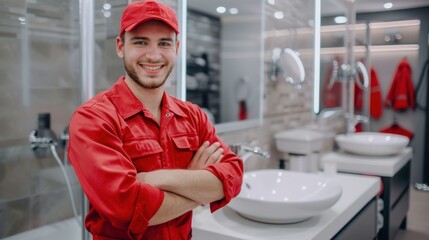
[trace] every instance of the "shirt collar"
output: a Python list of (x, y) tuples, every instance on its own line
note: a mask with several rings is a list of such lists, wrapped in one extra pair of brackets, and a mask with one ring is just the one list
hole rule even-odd
[[(117, 110), (122, 117), (122, 118), (126, 119), (140, 112), (144, 113), (148, 111), (146, 107), (142, 104), (132, 92), (128, 86), (125, 82), (125, 77), (123, 76), (118, 79), (118, 80), (112, 87), (110, 91), (110, 97)], [(166, 92), (164, 92), (162, 102), (162, 111), (170, 111), (179, 116), (187, 116), (182, 110), (173, 97), (169, 96)]]
[(184, 117), (187, 116), (182, 110), (183, 109), (179, 106), (177, 101), (182, 101), (170, 96), (165, 92), (164, 93), (162, 103), (164, 108), (168, 111), (170, 111), (174, 113), (176, 115)]

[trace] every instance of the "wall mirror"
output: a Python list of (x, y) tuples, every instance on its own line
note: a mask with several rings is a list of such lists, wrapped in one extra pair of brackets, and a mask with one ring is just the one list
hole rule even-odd
[(348, 29), (348, 25), (352, 14), (352, 4), (344, 0), (329, 0), (321, 4), (320, 53), (320, 70), (319, 79), (315, 79), (321, 83), (314, 85), (319, 88), (315, 90), (314, 102), (316, 101), (314, 105), (319, 107), (314, 109), (315, 114), (334, 109), (345, 109), (347, 105), (347, 90), (346, 81), (339, 72), (340, 67), (345, 63), (348, 63), (352, 57), (348, 51), (353, 41), (351, 41)]
[[(369, 97), (368, 92), (369, 77), (365, 64), (369, 64), (368, 57), (368, 38), (367, 25), (364, 23), (356, 23), (356, 15), (354, 2), (345, 0), (329, 0), (321, 8), (321, 30), (320, 80), (320, 112), (336, 108), (350, 114), (356, 114), (368, 116), (369, 108), (368, 101)], [(369, 123), (367, 121), (363, 127), (366, 131)]]
[(263, 54), (264, 0), (238, 0), (234, 1), (224, 0), (201, 1), (197, 0), (188, 0), (187, 12), (186, 81), (186, 100), (197, 104), (205, 110), (215, 125), (218, 132), (222, 132), (258, 126), (262, 124), (263, 88), (264, 67)]

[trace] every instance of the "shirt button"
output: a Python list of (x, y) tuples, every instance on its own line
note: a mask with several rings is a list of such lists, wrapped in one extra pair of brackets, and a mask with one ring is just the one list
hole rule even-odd
[(171, 113), (166, 113), (166, 117), (170, 117), (171, 115)]

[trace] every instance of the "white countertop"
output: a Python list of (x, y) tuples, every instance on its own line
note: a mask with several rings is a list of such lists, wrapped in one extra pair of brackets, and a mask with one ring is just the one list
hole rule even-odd
[[(331, 238), (365, 206), (365, 204), (377, 194), (380, 186), (378, 177), (374, 177), (346, 174), (339, 174), (335, 176), (339, 181), (343, 188), (343, 194), (338, 202), (332, 207), (320, 215), (313, 217), (306, 221), (300, 223), (279, 225), (259, 223), (243, 218), (226, 206), (213, 214), (212, 215), (207, 207), (195, 211), (193, 222), (193, 240), (218, 240), (257, 239), (261, 240), (276, 239), (293, 239), (308, 240), (313, 239), (318, 240)], [(36, 240), (43, 239), (45, 240), (56, 239), (69, 240), (80, 239), (82, 233), (79, 225), (72, 218), (52, 224), (48, 225), (5, 238), (5, 240)]]
[(212, 214), (207, 206), (194, 213), (193, 224), (193, 240), (232, 240), (243, 239), (264, 240), (289, 239), (312, 240), (331, 239), (339, 231), (378, 193), (380, 185), (380, 178), (359, 175), (343, 174), (333, 175), (341, 184), (343, 188), (343, 194), (337, 203), (332, 207), (321, 214), (303, 222), (291, 224), (266, 224), (248, 220), (242, 217), (228, 207), (225, 207)]
[(336, 164), (337, 171), (344, 172), (363, 174), (368, 174), (387, 177), (393, 177), (412, 157), (412, 147), (408, 147), (404, 148), (402, 152), (396, 155), (390, 156), (365, 156), (355, 155), (347, 153), (341, 152), (331, 152), (326, 154), (321, 157), (321, 162), (322, 168), (327, 162)]

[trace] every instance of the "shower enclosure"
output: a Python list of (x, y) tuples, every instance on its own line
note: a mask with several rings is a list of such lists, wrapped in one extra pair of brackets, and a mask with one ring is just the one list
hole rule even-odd
[[(122, 0), (0, 0), (0, 124), (1, 133), (0, 138), (0, 238), (2, 238), (65, 219), (71, 218), (73, 214), (70, 198), (63, 173), (49, 149), (35, 154), (29, 143), (29, 134), (38, 127), (38, 115), (43, 116), (50, 121), (48, 125), (59, 142), (65, 134), (70, 117), (76, 107), (95, 94), (110, 87), (124, 73), (122, 62), (116, 55), (115, 46), (115, 39), (118, 33), (122, 9), (131, 1)], [(66, 148), (58, 144), (56, 149), (72, 185), (73, 195), (79, 215), (82, 210), (82, 190), (66, 157)], [(175, 80), (171, 79), (168, 90), (174, 94), (175, 90)], [(177, 0), (163, 0), (175, 9)]]

